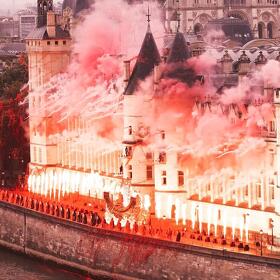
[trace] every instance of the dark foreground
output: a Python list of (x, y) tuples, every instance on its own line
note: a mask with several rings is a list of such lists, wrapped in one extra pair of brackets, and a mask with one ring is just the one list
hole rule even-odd
[(88, 280), (93, 279), (87, 277), (58, 268), (51, 264), (44, 264), (32, 259), (25, 256), (8, 251), (0, 247), (0, 280), (54, 280)]

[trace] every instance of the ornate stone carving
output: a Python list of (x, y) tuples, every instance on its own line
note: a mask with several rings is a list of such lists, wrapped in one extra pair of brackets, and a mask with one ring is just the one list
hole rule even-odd
[(268, 13), (264, 13), (262, 16), (262, 20), (265, 22), (268, 22), (270, 18), (269, 14)]
[(64, 9), (62, 15), (62, 27), (67, 30), (71, 29), (70, 28), (70, 23), (73, 16), (73, 13), (71, 8), (68, 7)]
[(199, 22), (204, 25), (205, 24), (208, 22), (208, 18), (207, 15), (203, 14), (199, 16)]
[(212, 10), (211, 13), (212, 17), (215, 18), (217, 17), (217, 11), (216, 10)]

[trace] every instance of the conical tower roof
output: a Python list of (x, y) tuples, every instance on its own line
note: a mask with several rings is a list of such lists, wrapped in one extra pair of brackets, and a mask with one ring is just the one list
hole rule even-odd
[(167, 59), (167, 63), (172, 63), (185, 62), (189, 57), (190, 59), (190, 53), (184, 36), (181, 32), (177, 32), (171, 48), (170, 51), (170, 53)]
[(135, 65), (124, 94), (127, 95), (131, 95), (134, 93), (138, 86), (139, 82), (145, 80), (152, 72), (155, 66), (158, 65), (161, 61), (160, 55), (155, 41), (152, 33), (150, 29), (150, 26), (148, 26), (148, 29), (146, 34), (140, 51)]

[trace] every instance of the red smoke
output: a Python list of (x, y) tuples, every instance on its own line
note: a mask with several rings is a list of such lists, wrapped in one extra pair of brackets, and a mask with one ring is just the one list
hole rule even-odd
[[(162, 78), (155, 94), (151, 87), (152, 76), (139, 85), (138, 95), (149, 95), (153, 97), (153, 111), (142, 110), (145, 114), (144, 118), (145, 124), (150, 128), (151, 134), (144, 144), (160, 150), (163, 146), (168, 151), (178, 151), (181, 155), (179, 162), (182, 168), (188, 168), (191, 176), (218, 174), (226, 169), (233, 173), (247, 169), (255, 171), (260, 169), (265, 150), (265, 142), (259, 135), (259, 130), (273, 118), (273, 108), (270, 103), (263, 100), (261, 104), (256, 106), (255, 101), (260, 99), (260, 95), (252, 90), (255, 82), (266, 79), (273, 84), (277, 84), (278, 80), (273, 73), (279, 73), (279, 64), (275, 62), (270, 62), (264, 68), (254, 74), (254, 79), (245, 79), (236, 87), (224, 90), (223, 95), (217, 94), (217, 88), (207, 82), (202, 86), (198, 81), (191, 88), (181, 81), (174, 79)], [(40, 89), (46, 96), (45, 108), (50, 116), (54, 118), (53, 126), (49, 131), (49, 135), (62, 133), (67, 128), (66, 121), (68, 117), (78, 116), (88, 122), (88, 132), (80, 137), (80, 141), (95, 141), (96, 147), (102, 149), (121, 143), (123, 130), (122, 113), (122, 102), (124, 86), (122, 72), (122, 61), (138, 54), (147, 24), (145, 20), (146, 6), (137, 5), (131, 6), (120, 0), (97, 1), (94, 10), (75, 31), (74, 46), (75, 58), (66, 74), (55, 77), (44, 89)], [(193, 58), (184, 66), (193, 68), (197, 74), (202, 74), (206, 77), (215, 71), (217, 58), (207, 52), (198, 58)], [(156, 8), (156, 4), (152, 4), (153, 17), (152, 28), (155, 37), (163, 33), (162, 24), (158, 22), (160, 11)], [(167, 139), (162, 144), (157, 136), (159, 130), (165, 130)], [(55, 127), (55, 123), (61, 125)]]

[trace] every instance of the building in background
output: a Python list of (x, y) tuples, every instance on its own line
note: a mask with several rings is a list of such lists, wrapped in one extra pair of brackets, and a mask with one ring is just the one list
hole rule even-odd
[(248, 22), (253, 32), (253, 37), (261, 39), (266, 38), (271, 39), (279, 37), (279, 26), (280, 14), (279, 10), (280, 4), (278, 0), (273, 1), (257, 0), (166, 0), (164, 5), (165, 13), (165, 24), (166, 32), (169, 33), (176, 32), (177, 12), (178, 6), (180, 9), (180, 15), (181, 25), (180, 29), (184, 34), (189, 33), (200, 34), (205, 28), (209, 21), (230, 17), (236, 18)]
[(21, 10), (17, 12), (17, 16), (19, 21), (19, 35), (20, 39), (25, 39), (31, 32), (36, 26), (37, 20), (37, 11), (36, 7), (29, 7), (29, 8), (22, 10)]
[(1, 17), (0, 18), (0, 38), (17, 38), (19, 34), (19, 24), (17, 20), (12, 17), (9, 17), (3, 16)]

